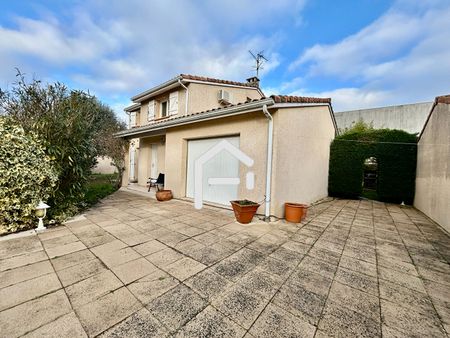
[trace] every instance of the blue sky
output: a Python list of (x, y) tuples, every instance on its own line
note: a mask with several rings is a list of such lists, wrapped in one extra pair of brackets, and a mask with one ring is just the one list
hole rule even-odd
[(44, 0), (40, 1), (0, 1), (0, 88), (6, 88), (15, 81), (15, 66), (28, 75), (47, 81), (61, 81), (73, 88), (88, 90), (110, 105), (119, 113), (128, 104), (131, 96), (182, 73), (188, 73), (241, 81), (253, 75), (253, 61), (247, 50), (263, 51), (269, 60), (261, 74), (261, 86), (266, 94), (283, 94), (331, 97), (335, 111), (396, 104), (429, 101), (436, 96), (450, 93), (450, 1), (446, 0), (337, 0), (289, 0), (267, 1), (233, 0), (212, 1), (198, 0), (125, 1), (117, 0), (69, 1)]

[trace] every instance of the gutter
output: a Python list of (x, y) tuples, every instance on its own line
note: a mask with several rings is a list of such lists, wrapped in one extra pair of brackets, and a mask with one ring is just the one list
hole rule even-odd
[(178, 79), (178, 83), (186, 90), (185, 107), (185, 114), (188, 114), (188, 108), (189, 92), (188, 87), (184, 85), (181, 81), (181, 79)]
[(180, 117), (155, 124), (135, 128), (116, 133), (114, 136), (119, 137), (135, 136), (149, 132), (165, 129), (172, 127), (176, 127), (188, 124), (215, 119), (227, 116), (232, 116), (261, 110), (264, 105), (271, 106), (275, 104), (272, 98), (268, 98), (261, 100), (245, 104), (237, 105), (231, 107), (218, 109)]
[(262, 108), (264, 114), (268, 120), (268, 131), (267, 150), (266, 177), (265, 210), (265, 214), (264, 221), (270, 221), (271, 192), (271, 184), (272, 168), (273, 146), (273, 118), (267, 108), (265, 103)]

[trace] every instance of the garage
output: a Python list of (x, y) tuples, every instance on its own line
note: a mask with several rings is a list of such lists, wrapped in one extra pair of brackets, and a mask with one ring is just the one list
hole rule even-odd
[[(202, 179), (203, 193), (203, 201), (224, 205), (229, 205), (229, 201), (237, 199), (238, 195), (238, 185), (210, 184), (207, 182), (211, 178), (239, 178), (239, 160), (226, 151), (222, 150), (203, 165), (203, 175)], [(239, 136), (234, 136), (230, 137), (226, 137), (202, 139), (190, 140), (188, 142), (186, 191), (186, 197), (194, 198), (195, 169), (195, 161), (209, 150), (220, 142), (226, 140), (234, 146), (239, 148)]]

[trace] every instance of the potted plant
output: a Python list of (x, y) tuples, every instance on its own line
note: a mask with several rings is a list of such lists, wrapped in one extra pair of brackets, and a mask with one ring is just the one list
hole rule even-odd
[(244, 199), (245, 200), (240, 200), (230, 201), (237, 221), (240, 223), (246, 224), (250, 223), (257, 210), (260, 205), (258, 203)]
[(294, 203), (287, 203), (289, 202), (285, 203), (285, 217), (286, 221), (294, 223), (300, 223), (303, 218), (306, 217), (307, 207), (308, 206), (304, 204)]

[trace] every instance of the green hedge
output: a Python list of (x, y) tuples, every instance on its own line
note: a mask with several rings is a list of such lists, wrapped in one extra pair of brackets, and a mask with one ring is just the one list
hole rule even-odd
[(364, 130), (350, 131), (338, 137), (332, 142), (330, 150), (329, 181), (329, 195), (334, 197), (357, 198), (361, 196), (364, 170), (364, 160), (372, 156), (377, 158), (378, 166), (377, 191), (379, 200), (387, 202), (412, 204), (414, 198), (417, 154), (417, 136), (403, 131), (384, 129), (369, 129)]

